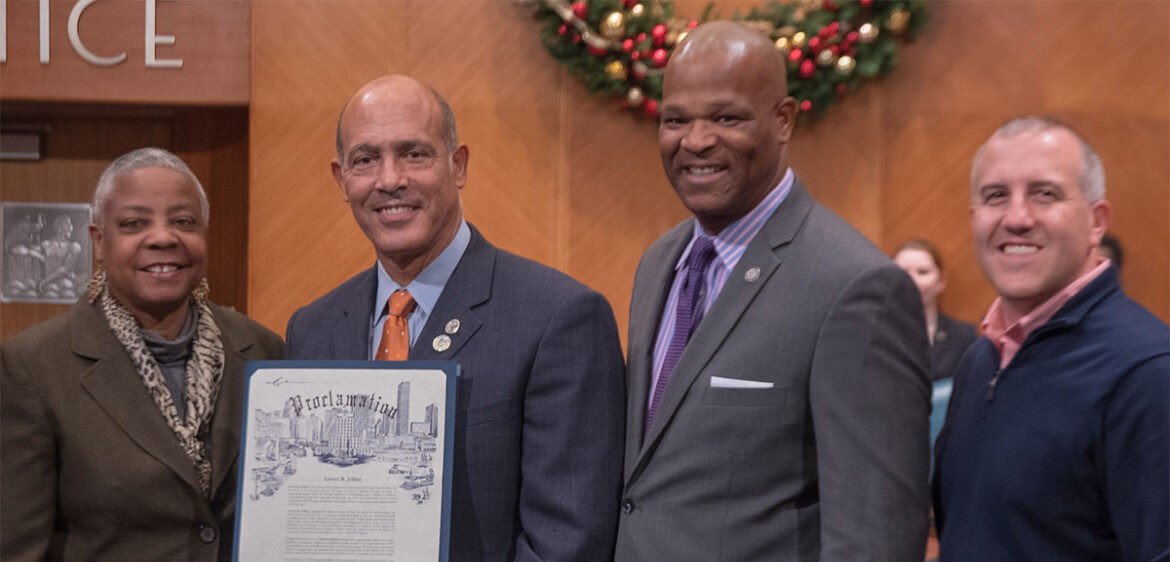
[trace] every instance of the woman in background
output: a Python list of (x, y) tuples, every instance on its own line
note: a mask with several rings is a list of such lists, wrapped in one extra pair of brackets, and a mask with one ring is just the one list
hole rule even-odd
[(974, 325), (946, 316), (940, 312), (937, 302), (938, 295), (945, 289), (942, 261), (935, 246), (926, 240), (910, 240), (900, 246), (894, 256), (894, 261), (909, 274), (921, 293), (927, 328), (931, 344), (932, 365), (931, 374), (934, 381), (951, 377), (953, 370), (962, 354), (977, 338)]
[(198, 179), (177, 156), (157, 148), (135, 150), (115, 160), (100, 177), (94, 194), (94, 220), (90, 232), (98, 267), (85, 296), (66, 313), (36, 326), (0, 345), (0, 557), (5, 562), (44, 560), (206, 561), (231, 559), (244, 370), (245, 360), (282, 358), (284, 345), (277, 335), (241, 315), (208, 301), (206, 279), (208, 202)]

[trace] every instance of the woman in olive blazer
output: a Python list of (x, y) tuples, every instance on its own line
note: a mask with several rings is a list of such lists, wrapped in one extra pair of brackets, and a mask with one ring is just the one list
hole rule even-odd
[(158, 149), (140, 149), (118, 159), (104, 173), (95, 194), (95, 219), (90, 229), (100, 266), (87, 296), (65, 314), (34, 327), (0, 345), (0, 560), (15, 562), (40, 560), (115, 561), (207, 561), (230, 558), (245, 360), (282, 358), (284, 344), (275, 333), (206, 299), (206, 199), (196, 178), (176, 156)]

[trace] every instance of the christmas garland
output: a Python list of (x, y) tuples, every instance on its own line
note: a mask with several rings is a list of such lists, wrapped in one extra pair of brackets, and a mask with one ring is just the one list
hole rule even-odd
[[(732, 18), (766, 33), (788, 59), (788, 91), (797, 101), (801, 116), (820, 116), (827, 108), (869, 79), (889, 73), (896, 64), (897, 38), (909, 37), (921, 29), (928, 20), (924, 0), (797, 0), (782, 4), (774, 1)], [(585, 85), (589, 91), (618, 100), (622, 106), (656, 120), (661, 99), (663, 70), (675, 46), (701, 21), (720, 18), (711, 16), (713, 4), (708, 6), (699, 21), (674, 18), (671, 0), (540, 0), (536, 14), (543, 22), (542, 40), (551, 54)]]

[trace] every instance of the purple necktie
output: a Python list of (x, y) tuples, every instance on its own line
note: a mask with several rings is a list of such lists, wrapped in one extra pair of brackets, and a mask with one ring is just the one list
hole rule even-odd
[(704, 310), (699, 300), (703, 293), (705, 282), (705, 271), (716, 255), (712, 237), (700, 236), (694, 240), (688, 260), (686, 276), (680, 291), (677, 303), (673, 335), (669, 343), (645, 418), (644, 433), (648, 433), (652, 421), (671, 375), (694, 329), (702, 319)]

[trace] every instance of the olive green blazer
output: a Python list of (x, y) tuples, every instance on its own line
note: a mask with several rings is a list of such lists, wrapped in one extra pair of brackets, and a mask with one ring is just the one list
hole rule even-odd
[(212, 469), (212, 500), (203, 497), (195, 469), (149, 395), (137, 371), (98, 307), (81, 301), (66, 313), (36, 326), (0, 345), (0, 559), (13, 562), (38, 560), (119, 561), (146, 560), (212, 560), (230, 558), (237, 481), (236, 468), (242, 409), (245, 360), (282, 359), (284, 342), (277, 335), (230, 309), (211, 305), (224, 344), (225, 369), (208, 440)]

